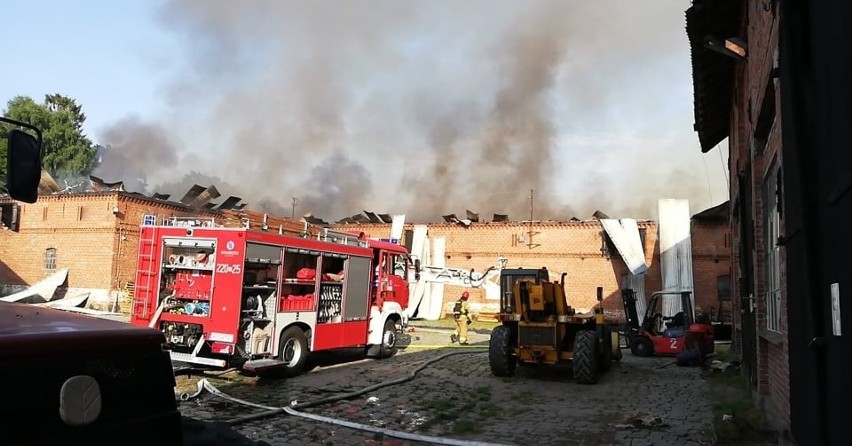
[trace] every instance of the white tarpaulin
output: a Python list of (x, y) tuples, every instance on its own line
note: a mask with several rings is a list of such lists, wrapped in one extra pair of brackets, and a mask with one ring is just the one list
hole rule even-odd
[[(428, 229), (428, 225), (415, 225), (413, 229), (412, 244), (410, 254), (416, 258), (421, 260), (421, 264), (426, 264), (428, 245), (427, 233)], [(409, 305), (407, 311), (409, 318), (414, 316), (424, 297), (428, 290), (428, 285), (422, 281), (415, 282), (414, 278), (410, 276), (409, 281), (410, 290)]]
[(57, 288), (65, 283), (68, 273), (68, 268), (63, 268), (58, 270), (53, 274), (31, 286), (25, 290), (0, 298), (0, 301), (10, 302), (33, 303), (42, 303), (52, 301)]
[(400, 215), (394, 215), (392, 218), (392, 223), (390, 237), (393, 239), (401, 240), (403, 235), (404, 226), (405, 218), (405, 213)]
[[(678, 292), (694, 290), (693, 283), (692, 257), (690, 228), (691, 222), (688, 199), (663, 199), (658, 201), (659, 223), (659, 239), (661, 268), (663, 283), (663, 290)], [(670, 317), (683, 309), (678, 296), (670, 295), (663, 297), (663, 316)], [(694, 309), (694, 293), (692, 299), (692, 305)]]
[(635, 219), (601, 219), (601, 223), (630, 271), (634, 275), (638, 275), (647, 272), (647, 267), (645, 260), (644, 248), (642, 245), (638, 227)]
[[(444, 285), (441, 283), (431, 283), (430, 290), (425, 297), (419, 312), (420, 317), (430, 320), (439, 320), (443, 315)], [(446, 237), (436, 237), (432, 239), (431, 261), (431, 265), (437, 267), (445, 267)]]
[(633, 289), (636, 294), (636, 301), (635, 306), (640, 325), (644, 316), (646, 308), (645, 293), (645, 280), (647, 269), (644, 249), (636, 220), (632, 219), (602, 219), (601, 222), (606, 232), (609, 236), (629, 271), (622, 281), (622, 289)]
[(421, 263), (424, 262), (426, 255), (426, 251), (428, 248), (428, 242), (427, 237), (428, 229), (428, 225), (415, 225), (413, 228), (412, 241), (412, 245), (410, 253), (413, 256), (421, 260)]

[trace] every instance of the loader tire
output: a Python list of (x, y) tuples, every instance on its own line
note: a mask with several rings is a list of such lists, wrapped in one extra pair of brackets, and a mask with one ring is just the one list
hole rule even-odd
[(492, 330), (489, 345), (489, 362), (492, 373), (496, 376), (501, 377), (513, 376), (517, 365), (517, 359), (514, 354), (514, 341), (513, 330), (507, 326), (498, 326)]
[(611, 332), (613, 347), (613, 358), (615, 361), (619, 361), (623, 358), (623, 354), (621, 344), (621, 333), (617, 330), (612, 332)]
[(596, 333), (590, 330), (582, 330), (577, 332), (574, 342), (573, 357), (572, 363), (574, 380), (581, 384), (596, 384), (598, 380), (598, 364), (599, 360), (598, 351), (598, 343)]

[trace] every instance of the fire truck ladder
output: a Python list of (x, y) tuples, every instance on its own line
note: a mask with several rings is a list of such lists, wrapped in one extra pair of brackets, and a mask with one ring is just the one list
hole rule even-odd
[[(155, 227), (145, 227), (148, 222), (146, 218), (140, 231), (140, 238), (137, 263), (137, 270), (140, 276), (136, 281), (133, 299), (133, 311), (138, 318), (144, 319), (148, 318), (151, 312), (151, 295), (157, 291), (154, 288), (157, 275), (156, 263), (154, 258), (156, 242), (157, 231)], [(159, 316), (158, 315), (152, 319), (152, 323)]]

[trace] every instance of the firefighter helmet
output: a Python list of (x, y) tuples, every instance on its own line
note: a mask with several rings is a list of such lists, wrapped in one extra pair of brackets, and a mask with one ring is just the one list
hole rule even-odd
[(462, 299), (468, 299), (469, 297), (469, 293), (466, 291), (464, 291), (461, 296)]

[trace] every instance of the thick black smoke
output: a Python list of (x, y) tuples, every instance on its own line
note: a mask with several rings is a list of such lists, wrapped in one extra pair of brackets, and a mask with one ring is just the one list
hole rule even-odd
[[(716, 204), (726, 196), (718, 158), (702, 159), (692, 127), (690, 60), (683, 15), (690, 2), (484, 1), (436, 1), (352, 0), (344, 2), (257, 0), (249, 3), (218, 0), (170, 0), (159, 10), (163, 25), (177, 36), (183, 50), (165, 98), (172, 112), (167, 126), (182, 155), (164, 164), (142, 162), (152, 186), (194, 170), (223, 179), (237, 190), (221, 190), (224, 195), (238, 195), (265, 209), (290, 210), (291, 197), (298, 197), (298, 214), (309, 212), (330, 222), (366, 209), (381, 213), (406, 213), (409, 220), (434, 221), (449, 212), (508, 213), (512, 219), (529, 219), (530, 190), (534, 190), (534, 219), (588, 218), (597, 208), (613, 216), (652, 217), (658, 198), (690, 198), (694, 210)], [(134, 142), (121, 145), (127, 159), (148, 159), (134, 152), (151, 148)], [(122, 123), (111, 129), (113, 141), (131, 141), (134, 137), (118, 138)]]

